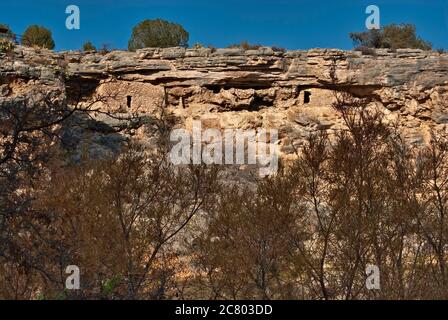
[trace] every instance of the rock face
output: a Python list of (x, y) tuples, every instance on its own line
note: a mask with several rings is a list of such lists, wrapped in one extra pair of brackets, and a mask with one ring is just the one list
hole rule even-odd
[(299, 146), (310, 132), (323, 128), (330, 131), (340, 129), (343, 123), (332, 108), (335, 90), (348, 92), (359, 97), (372, 97), (374, 105), (386, 114), (387, 119), (398, 122), (406, 139), (411, 143), (425, 143), (431, 130), (440, 131), (448, 129), (448, 54), (415, 50), (378, 50), (374, 56), (364, 55), (360, 52), (329, 49), (316, 49), (305, 51), (274, 51), (266, 46), (258, 50), (222, 49), (149, 48), (131, 52), (115, 51), (104, 54), (92, 52), (55, 52), (18, 47), (12, 53), (0, 55), (0, 99), (10, 99), (29, 94), (38, 87), (72, 103), (76, 99), (88, 104), (95, 96), (103, 94), (110, 98), (98, 103), (97, 108), (106, 108), (122, 113), (130, 112), (147, 113), (162, 104), (172, 110), (187, 123), (194, 119), (201, 119), (219, 129), (229, 128), (252, 129), (263, 128), (278, 129), (280, 138), (280, 149), (285, 157), (292, 153), (292, 146)]

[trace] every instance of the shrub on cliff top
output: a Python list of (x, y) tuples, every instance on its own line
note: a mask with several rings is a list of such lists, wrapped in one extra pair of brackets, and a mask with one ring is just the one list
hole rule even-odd
[(128, 48), (130, 51), (134, 51), (138, 49), (149, 47), (176, 47), (174, 46), (188, 47), (189, 33), (179, 24), (173, 23), (160, 19), (154, 20), (145, 20), (143, 21), (133, 28), (132, 34), (128, 44)]
[(431, 50), (432, 48), (432, 44), (417, 36), (415, 24), (391, 24), (384, 27), (380, 30), (373, 29), (366, 32), (358, 32), (350, 33), (350, 37), (356, 47), (383, 48), (397, 49), (404, 48), (414, 49)]
[(8, 39), (4, 39), (0, 38), (0, 53), (7, 53), (12, 52), (15, 46), (14, 42)]
[(36, 25), (32, 25), (27, 28), (22, 38), (22, 44), (28, 46), (35, 46), (48, 49), (54, 49), (55, 44), (52, 38), (52, 34), (50, 30), (49, 30), (44, 27)]

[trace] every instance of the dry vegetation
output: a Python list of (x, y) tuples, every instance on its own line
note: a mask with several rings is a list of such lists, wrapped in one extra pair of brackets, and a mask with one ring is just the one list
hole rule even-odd
[[(338, 92), (338, 101), (333, 108), (343, 116), (347, 129), (330, 138), (323, 131), (310, 136), (293, 164), (284, 167), (274, 176), (259, 180), (254, 188), (228, 184), (221, 168), (210, 166), (173, 167), (167, 159), (166, 135), (171, 125), (164, 114), (154, 123), (160, 141), (158, 150), (145, 150), (132, 141), (119, 156), (93, 162), (85, 157), (81, 164), (67, 164), (57, 146), (57, 131), (52, 128), (70, 114), (64, 109), (34, 109), (27, 105), (1, 106), (0, 193), (0, 298), (18, 299), (55, 298), (80, 299), (245, 299), (448, 299), (447, 243), (448, 167), (448, 142), (445, 137), (434, 136), (430, 144), (420, 148), (409, 148), (392, 125), (385, 122), (381, 113), (365, 108), (366, 102)], [(77, 264), (81, 270), (81, 291), (64, 290), (66, 265)], [(367, 290), (365, 269), (368, 264), (378, 265), (381, 272), (381, 290)]]

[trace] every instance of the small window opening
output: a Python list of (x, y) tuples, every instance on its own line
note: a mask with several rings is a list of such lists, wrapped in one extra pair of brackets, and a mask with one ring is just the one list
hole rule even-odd
[(305, 91), (304, 94), (304, 103), (306, 104), (310, 103), (311, 92), (307, 91)]
[(132, 96), (127, 96), (127, 107), (130, 108), (131, 108), (132, 100)]

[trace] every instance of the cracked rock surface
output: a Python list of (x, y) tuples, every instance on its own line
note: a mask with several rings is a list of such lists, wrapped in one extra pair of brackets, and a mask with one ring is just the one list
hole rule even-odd
[[(285, 158), (293, 154), (293, 146), (299, 146), (310, 132), (320, 129), (331, 131), (342, 129), (342, 121), (331, 106), (334, 101), (334, 90), (349, 92), (358, 97), (373, 97), (373, 105), (386, 114), (386, 119), (398, 122), (405, 138), (411, 143), (419, 144), (427, 142), (431, 130), (446, 131), (448, 126), (448, 55), (432, 51), (400, 49), (393, 52), (385, 49), (377, 50), (375, 55), (364, 55), (360, 52), (331, 49), (315, 49), (304, 51), (276, 51), (266, 46), (257, 50), (225, 49), (146, 48), (135, 52), (113, 51), (108, 53), (88, 52), (58, 52), (17, 46), (12, 53), (0, 53), (0, 99), (13, 99), (35, 95), (35, 88), (69, 104), (80, 99), (84, 103), (91, 101), (96, 94), (114, 93), (114, 98), (98, 104), (98, 108), (109, 108), (119, 113), (128, 112), (149, 113), (162, 103), (182, 119), (186, 128), (194, 120), (200, 119), (217, 129), (233, 128), (248, 129), (275, 129), (279, 131), (281, 153)], [(110, 144), (120, 139), (98, 139)], [(144, 131), (135, 133), (144, 138)]]

